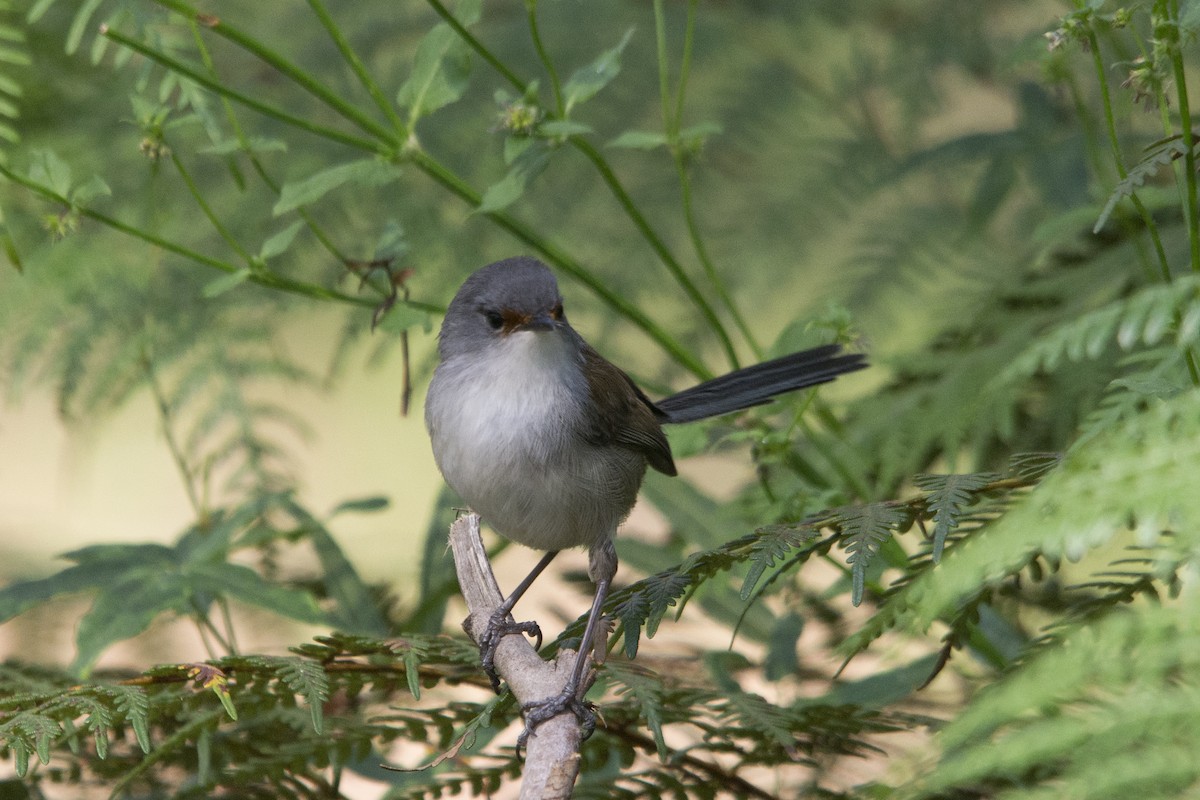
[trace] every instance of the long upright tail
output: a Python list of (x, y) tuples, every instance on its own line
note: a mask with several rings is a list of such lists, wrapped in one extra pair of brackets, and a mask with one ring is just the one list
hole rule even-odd
[(659, 401), (655, 405), (664, 414), (663, 423), (684, 423), (737, 411), (765, 403), (782, 394), (832, 381), (840, 375), (865, 368), (867, 364), (863, 354), (840, 354), (841, 347), (835, 344), (814, 348), (741, 369), (705, 382)]

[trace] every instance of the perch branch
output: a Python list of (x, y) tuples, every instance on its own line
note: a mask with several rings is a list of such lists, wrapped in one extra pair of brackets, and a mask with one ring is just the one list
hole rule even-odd
[[(580, 727), (573, 713), (568, 710), (540, 724), (529, 736), (520, 800), (546, 800), (570, 797), (579, 769)], [(463, 625), (465, 632), (477, 642), (491, 615), (502, 602), (503, 598), (481, 540), (478, 514), (462, 515), (450, 528), (450, 543), (462, 592), (470, 613)], [(574, 665), (575, 651), (560, 650), (553, 661), (544, 662), (525, 637), (511, 634), (502, 639), (496, 651), (495, 664), (497, 672), (507, 682), (519, 705), (524, 706), (559, 694), (565, 686)]]

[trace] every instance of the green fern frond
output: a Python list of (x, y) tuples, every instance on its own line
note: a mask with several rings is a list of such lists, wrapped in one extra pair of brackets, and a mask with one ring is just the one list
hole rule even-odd
[(864, 591), (867, 570), (883, 543), (890, 538), (894, 530), (904, 522), (906, 517), (898, 504), (885, 502), (842, 508), (835, 514), (840, 530), (839, 546), (848, 553), (847, 561), (852, 569), (852, 605), (860, 605)]
[(977, 696), (970, 706), (939, 735), (946, 754), (930, 775), (913, 783), (916, 796), (931, 796), (983, 781), (1001, 781), (1014, 774), (1029, 774), (1043, 795), (1101, 798), (1123, 798), (1135, 787), (1139, 798), (1177, 798), (1200, 783), (1200, 767), (1194, 757), (1199, 747), (1200, 698), (1189, 682), (1174, 679), (1181, 675), (1195, 675), (1200, 667), (1200, 646), (1195, 635), (1197, 620), (1190, 604), (1158, 607), (1143, 606), (1113, 613), (1070, 630), (1058, 646), (1041, 649), (1023, 668)]
[(638, 708), (638, 716), (649, 727), (658, 756), (662, 760), (666, 760), (669, 753), (663, 733), (663, 727), (665, 714), (664, 703), (665, 688), (659, 676), (628, 662), (616, 662), (605, 665), (605, 676), (611, 676), (619, 682), (618, 696), (633, 698)]
[(1181, 350), (1195, 345), (1200, 335), (1200, 276), (1182, 276), (1169, 284), (1145, 286), (1133, 294), (1065, 323), (1042, 337), (1008, 365), (997, 377), (994, 385), (1001, 386), (1029, 377), (1041, 371), (1052, 372), (1062, 360), (1077, 361), (1097, 358), (1114, 345), (1123, 350), (1130, 350), (1138, 346), (1153, 347), (1170, 335), (1171, 343)]
[(792, 525), (773, 525), (758, 529), (749, 554), (749, 567), (740, 591), (741, 600), (748, 600), (765, 572), (783, 559), (793, 551), (804, 547), (819, 538), (819, 531), (813, 527)]
[[(1021, 570), (1038, 557), (1077, 559), (1106, 542), (1136, 519), (1140, 531), (1153, 538), (1167, 519), (1177, 531), (1200, 522), (1200, 494), (1194, 491), (1191, 464), (1200, 463), (1200, 397), (1195, 390), (1172, 398), (1076, 447), (1034, 490), (993, 523), (950, 551), (937, 570), (925, 571), (895, 595), (885, 608), (844, 645), (845, 652), (854, 652), (885, 629), (902, 623), (920, 631), (996, 582)], [(1176, 543), (1185, 558), (1194, 557), (1187, 539)]]
[(1184, 155), (1187, 149), (1181, 134), (1157, 142), (1146, 148), (1144, 157), (1139, 163), (1129, 168), (1125, 178), (1118, 182), (1093, 226), (1093, 233), (1099, 233), (1121, 200), (1134, 195), (1147, 179), (1154, 176), (1164, 167), (1169, 166)]
[(321, 665), (310, 660), (301, 658), (277, 658), (270, 662), (283, 682), (294, 693), (304, 698), (311, 711), (313, 728), (318, 734), (322, 733), (323, 723), (322, 708), (330, 693), (330, 685), (327, 675)]
[(941, 475), (921, 474), (914, 477), (914, 484), (927, 493), (926, 501), (930, 510), (934, 512), (934, 524), (932, 559), (934, 563), (939, 563), (948, 534), (958, 525), (960, 514), (974, 502), (979, 491), (1000, 477), (995, 473), (975, 473), (963, 475)]

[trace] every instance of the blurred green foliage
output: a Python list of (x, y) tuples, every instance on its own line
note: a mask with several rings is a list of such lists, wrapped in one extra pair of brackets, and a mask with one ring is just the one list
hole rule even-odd
[[(313, 425), (285, 402), (291, 390), (339, 381), (355, 351), (408, 361), (408, 337), (425, 336), (464, 275), (514, 252), (536, 252), (562, 275), (577, 328), (652, 389), (832, 339), (870, 350), (873, 372), (830, 397), (808, 393), (737, 418), (671, 434), (678, 455), (742, 446), (755, 459), (755, 481), (721, 504), (684, 479), (649, 478), (643, 494), (671, 523), (665, 542), (619, 541), (621, 560), (645, 577), (613, 591), (614, 651), (595, 691), (605, 722), (584, 750), (578, 796), (1128, 797), (1177, 797), (1200, 783), (1193, 613), (1200, 521), (1196, 495), (1200, 226), (1189, 90), (1200, 18), (1197, 1), (1093, 2), (607, 2), (214, 3), (200, 8), (182, 0), (39, 0), (19, 12), (0, 5), (0, 112), (3, 244), (12, 268), (0, 269), (0, 368), (9, 402), (49, 385), (64, 416), (92, 421), (146, 391), (195, 515), (171, 546), (101, 543), (71, 553), (72, 567), (0, 590), (0, 620), (74, 592), (89, 597), (69, 667), (0, 666), (0, 743), (22, 778), (2, 786), (12, 796), (51, 796), (57, 782), (101, 787), (116, 797), (338, 797), (347, 770), (390, 782), (389, 798), (490, 791), (519, 775), (519, 761), (492, 740), (517, 716), (509, 696), (471, 703), (463, 690), (484, 685), (471, 647), (444, 617), (454, 585), (435, 520), (423, 555), (420, 597), (408, 608), (363, 580), (337, 543), (338, 514), (377, 511), (385, 498), (350, 499), (324, 517), (306, 509), (291, 457)], [(101, 652), (167, 615), (192, 620), (211, 649), (209, 661), (89, 675)], [(280, 657), (238, 652), (231, 601), (338, 631)], [(657, 669), (646, 638), (683, 612), (713, 621), (734, 638), (730, 651), (701, 652), (687, 670)], [(327, 364), (288, 352), (288, 333), (320, 313), (336, 317), (343, 335)], [(855, 781), (856, 757), (883, 758), (893, 732), (934, 733), (904, 771)], [(863, 681), (843, 681), (828, 667), (883, 640), (910, 656)], [(387, 746), (419, 742), (432, 769), (384, 773)], [(927, 703), (921, 688), (947, 670), (970, 699)], [(297, 551), (319, 566), (314, 578), (282, 566)], [(817, 628), (820, 653), (797, 648)], [(813, 579), (816, 564), (833, 569), (833, 583)], [(580, 636), (577, 621), (549, 649)]]

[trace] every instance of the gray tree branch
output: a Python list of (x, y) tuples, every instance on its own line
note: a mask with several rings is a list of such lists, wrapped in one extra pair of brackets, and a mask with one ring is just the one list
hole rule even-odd
[[(570, 797), (579, 771), (580, 726), (574, 714), (569, 710), (542, 723), (530, 734), (520, 794), (521, 800), (545, 800)], [(470, 612), (463, 624), (464, 631), (477, 643), (491, 615), (502, 602), (503, 598), (480, 537), (479, 516), (471, 512), (456, 520), (450, 530), (450, 543), (462, 592)], [(495, 663), (498, 674), (507, 682), (521, 707), (557, 695), (564, 689), (573, 667), (575, 650), (560, 650), (553, 661), (544, 662), (526, 638), (519, 635), (504, 636), (497, 649)]]

